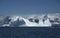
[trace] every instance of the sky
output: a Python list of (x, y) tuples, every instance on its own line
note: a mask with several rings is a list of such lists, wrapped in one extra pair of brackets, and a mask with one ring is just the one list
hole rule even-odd
[(48, 13), (60, 13), (60, 0), (0, 0), (0, 15), (6, 15), (19, 14), (40, 14), (43, 13), (41, 14)]

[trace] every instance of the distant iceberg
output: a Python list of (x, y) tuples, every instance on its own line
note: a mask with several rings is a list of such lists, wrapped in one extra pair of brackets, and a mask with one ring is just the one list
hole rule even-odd
[(60, 18), (53, 18), (49, 16), (51, 15), (46, 15), (42, 16), (44, 15), (38, 16), (40, 15), (36, 16), (37, 15), (29, 16), (24, 17), (26, 16), (22, 17), (24, 16), (14, 15), (12, 16), (6, 16), (3, 18), (4, 17), (0, 17), (0, 27), (51, 27), (55, 24), (60, 24)]

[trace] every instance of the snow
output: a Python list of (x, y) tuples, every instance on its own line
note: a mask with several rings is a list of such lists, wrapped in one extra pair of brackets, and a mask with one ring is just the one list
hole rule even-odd
[[(21, 26), (21, 27), (25, 27), (26, 26), (26, 27), (51, 27), (52, 26), (52, 23), (51, 23), (49, 18), (51, 17), (51, 20), (55, 21), (53, 20), (55, 17), (54, 18), (49, 15), (47, 15), (46, 19), (44, 18), (44, 15), (41, 16), (34, 15), (34, 16), (29, 16), (29, 17), (27, 16), (27, 18), (21, 16), (18, 16), (18, 15), (15, 16), (15, 15), (14, 16), (10, 16), (9, 19), (11, 19), (11, 21), (8, 24), (2, 24), (3, 27), (7, 26), (7, 27), (10, 27), (12, 23), (16, 22), (16, 21), (20, 21), (23, 20), (26, 23), (22, 25), (19, 25), (19, 28)], [(38, 18), (39, 19), (39, 23), (36, 23), (36, 22), (31, 22), (31, 21), (29, 21), (28, 19), (33, 18), (33, 19)], [(60, 24), (60, 23), (57, 22), (54, 22), (54, 24)], [(43, 19), (45, 19), (45, 21), (43, 22)], [(34, 16), (35, 16), (35, 17)], [(13, 25), (14, 26), (14, 25)]]

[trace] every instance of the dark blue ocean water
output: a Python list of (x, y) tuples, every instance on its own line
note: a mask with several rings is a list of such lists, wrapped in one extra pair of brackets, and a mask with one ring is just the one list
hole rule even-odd
[(60, 38), (60, 28), (56, 28), (48, 27), (0, 27), (0, 38)]

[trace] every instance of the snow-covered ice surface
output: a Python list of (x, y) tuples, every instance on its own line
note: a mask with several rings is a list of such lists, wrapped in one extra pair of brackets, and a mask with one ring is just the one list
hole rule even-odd
[[(22, 15), (17, 15), (5, 16), (0, 16), (0, 27), (50, 27), (55, 26), (55, 25), (59, 27), (60, 27), (60, 16), (57, 14), (49, 14), (45, 15), (41, 14), (43, 15), (27, 15), (23, 16), (25, 15), (20, 16)], [(58, 25), (56, 25), (56, 24), (57, 24)]]

